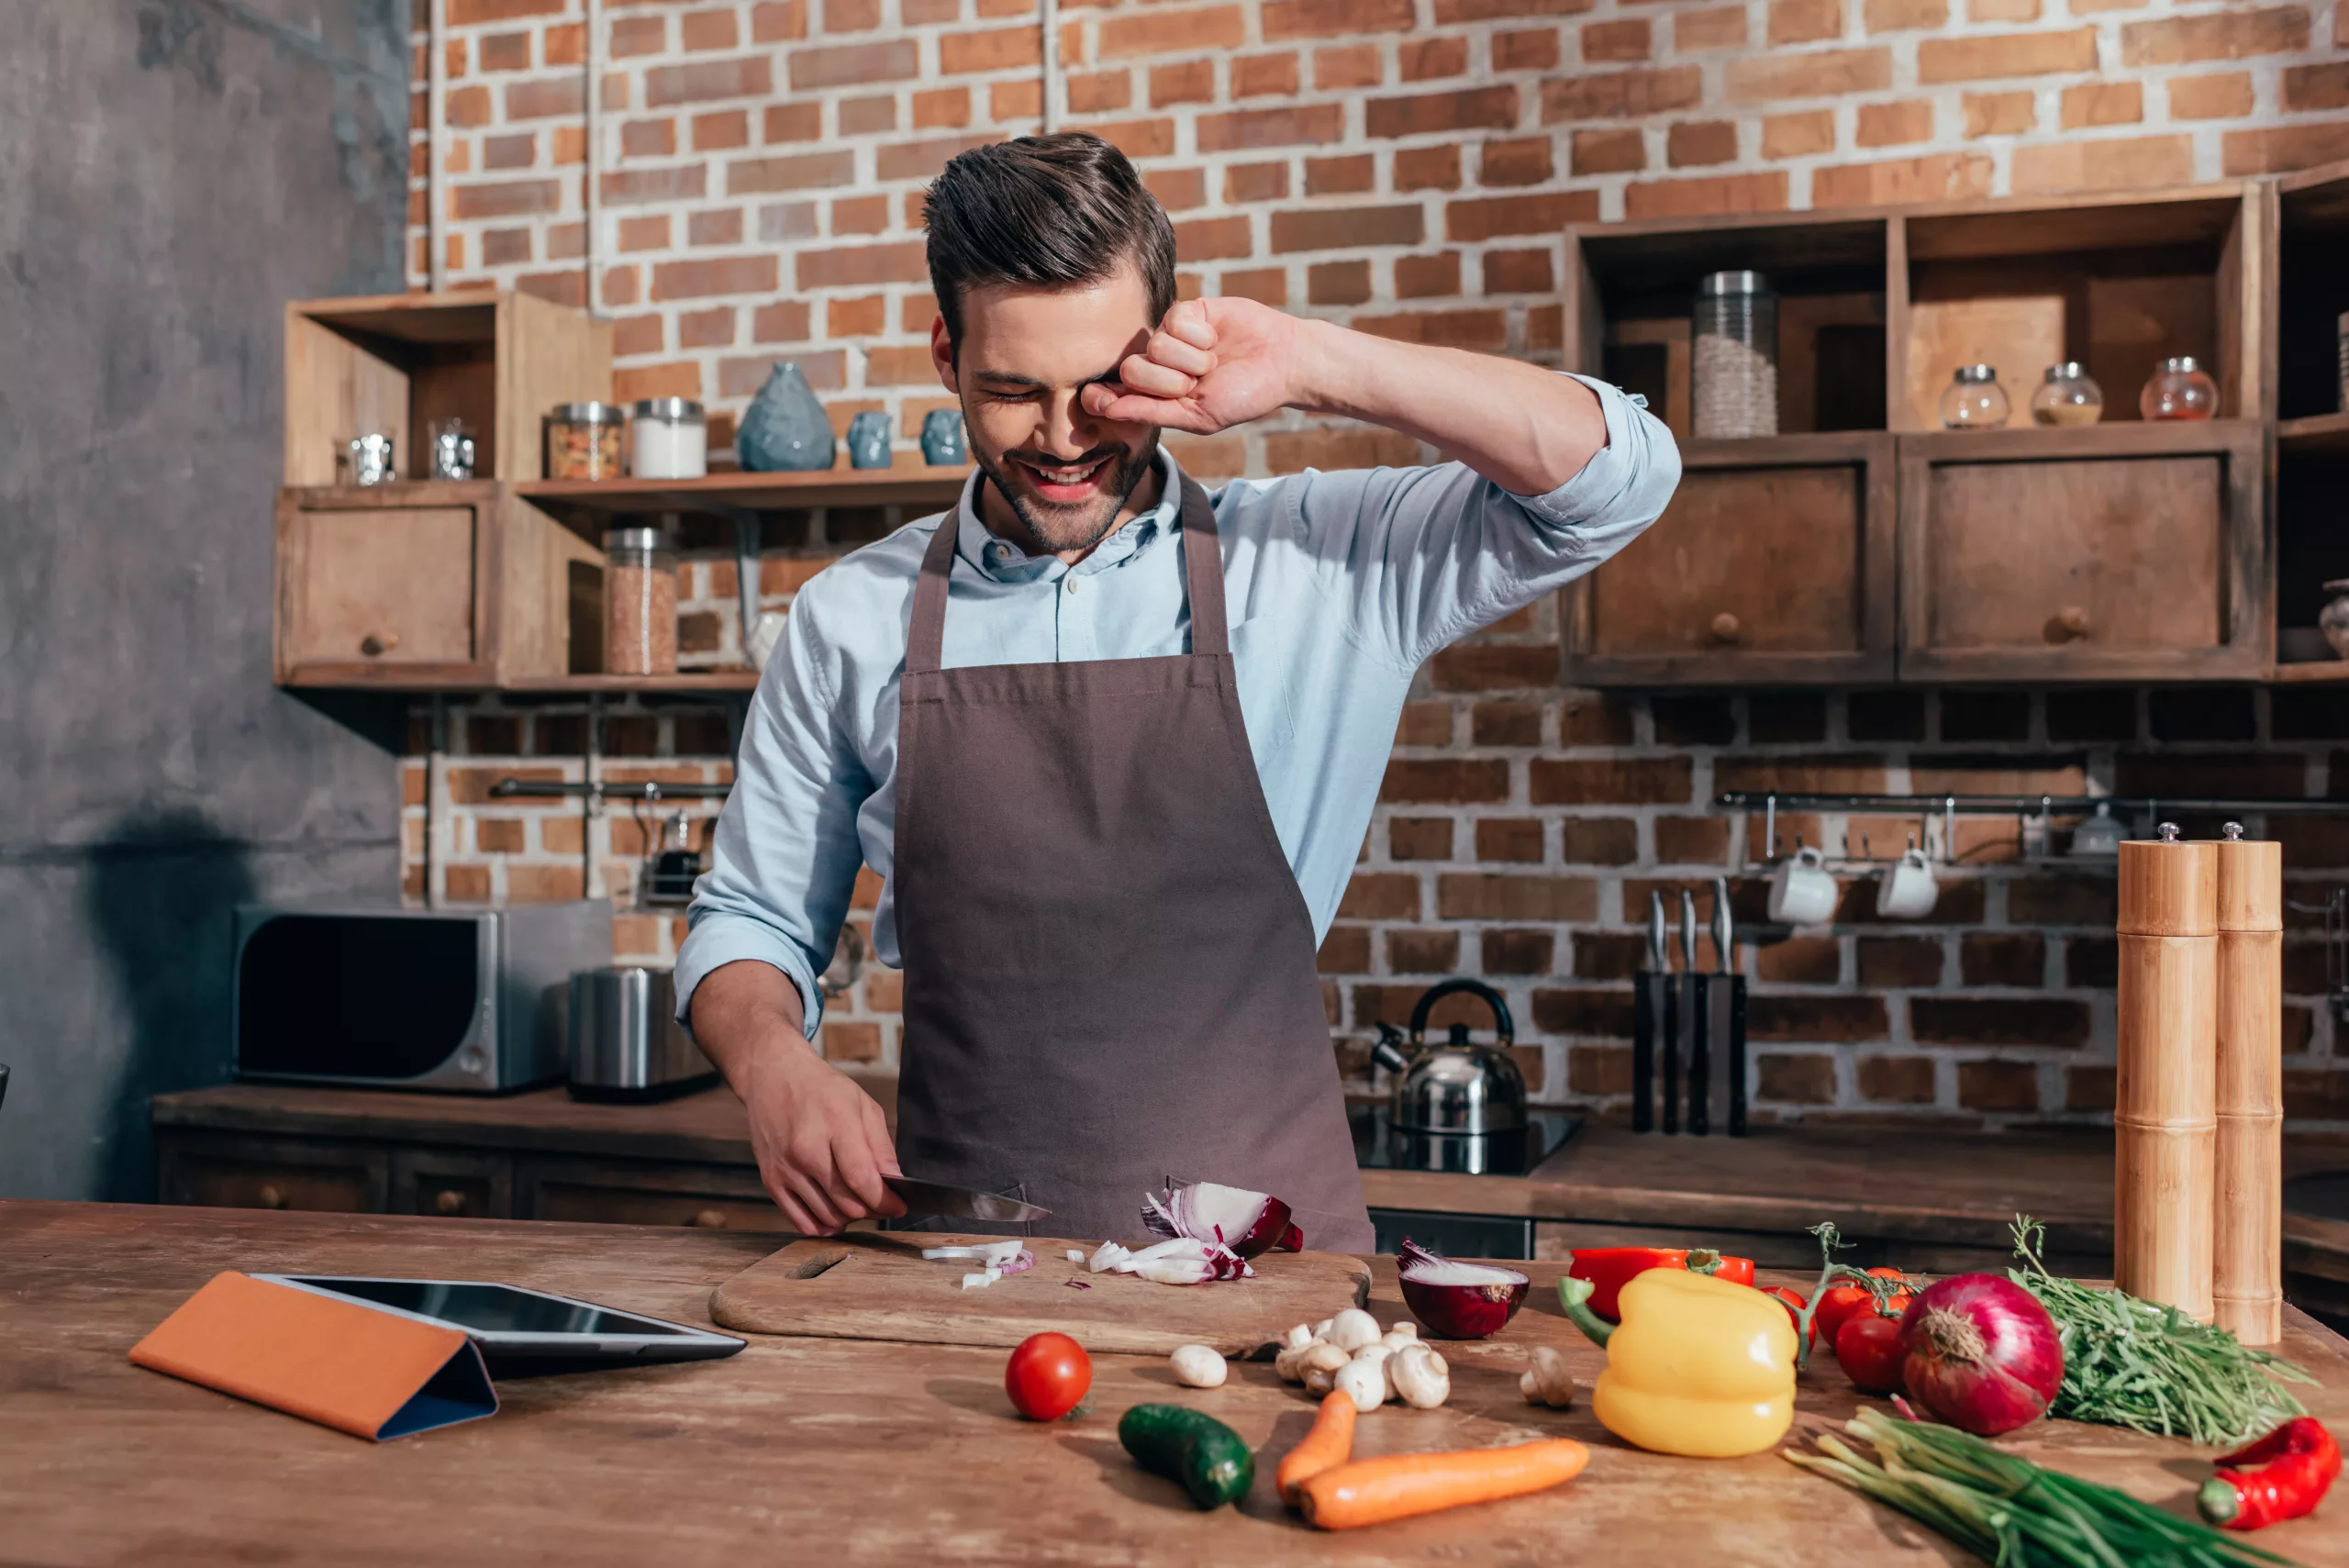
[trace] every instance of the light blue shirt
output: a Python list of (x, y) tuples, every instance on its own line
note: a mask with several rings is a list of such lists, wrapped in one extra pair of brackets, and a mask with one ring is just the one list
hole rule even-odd
[[(1534, 601), (1619, 551), (1663, 510), (1679, 478), (1678, 452), (1666, 428), (1614, 387), (1589, 381), (1603, 406), (1609, 441), (1571, 482), (1542, 496), (1516, 496), (1459, 463), (1234, 481), (1214, 495), (1239, 695), (1263, 794), (1320, 940), (1342, 898), (1375, 805), (1401, 709), (1418, 666), (1443, 646)], [(1072, 566), (993, 536), (977, 516), (975, 474), (956, 512), (916, 521), (835, 562), (802, 587), (746, 716), (734, 786), (715, 831), (712, 870), (698, 882), (674, 975), (680, 1018), (702, 977), (728, 962), (754, 959), (784, 971), (802, 993), (811, 1039), (821, 1018), (815, 976), (829, 962), (861, 862), (885, 879), (872, 930), (879, 960), (899, 966), (892, 875), (899, 686), (918, 563), (938, 526), (958, 528), (942, 646), (946, 667), (1134, 658), (1185, 652), (1189, 621), (1177, 545), (1180, 470), (1163, 453), (1163, 499)], [(1022, 832), (1015, 806), (1008, 806), (1001, 832)]]

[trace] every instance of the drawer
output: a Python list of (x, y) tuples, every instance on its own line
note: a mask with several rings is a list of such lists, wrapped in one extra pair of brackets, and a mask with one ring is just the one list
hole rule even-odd
[(428, 680), (485, 684), (494, 673), (495, 496), (489, 486), (464, 484), (408, 485), (400, 500), (374, 499), (374, 492), (285, 492), (278, 507), (277, 677), (285, 684), (406, 684)]
[(475, 1218), (513, 1218), (513, 1162), (503, 1156), (473, 1154), (461, 1150), (399, 1149), (391, 1151), (391, 1212), (433, 1217)]
[(1787, 436), (1755, 441), (1689, 441), (1683, 447), (1684, 479), (1653, 528), (1568, 591), (1569, 682), (1583, 684), (1701, 684), (1889, 679), (1894, 660), (1894, 444), (1891, 436), (1864, 432)]
[(754, 1171), (716, 1167), (631, 1165), (603, 1162), (529, 1162), (517, 1173), (517, 1217), (542, 1220), (664, 1226), (793, 1234), (790, 1225), (760, 1187)]
[(217, 1138), (176, 1134), (158, 1139), (159, 1195), (163, 1203), (195, 1206), (342, 1213), (382, 1213), (387, 1191), (388, 1157), (383, 1150), (355, 1146), (247, 1138)]

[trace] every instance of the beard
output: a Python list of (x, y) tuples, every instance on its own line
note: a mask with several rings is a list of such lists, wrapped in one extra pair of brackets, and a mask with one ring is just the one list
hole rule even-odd
[(999, 454), (985, 453), (973, 442), (973, 458), (1034, 539), (1047, 552), (1090, 550), (1114, 529), (1129, 498), (1152, 473), (1160, 445), (1159, 432), (1153, 428), (1139, 450), (1115, 446), (1093, 449), (1068, 467), (1107, 459), (1096, 495), (1074, 504), (1052, 502), (1039, 493), (1022, 465)]

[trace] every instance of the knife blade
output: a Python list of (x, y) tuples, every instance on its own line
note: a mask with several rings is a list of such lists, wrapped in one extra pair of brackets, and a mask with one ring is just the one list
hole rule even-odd
[(1000, 1194), (896, 1175), (883, 1175), (884, 1183), (907, 1204), (908, 1215), (931, 1215), (998, 1223), (1024, 1223), (1045, 1218), (1051, 1209)]

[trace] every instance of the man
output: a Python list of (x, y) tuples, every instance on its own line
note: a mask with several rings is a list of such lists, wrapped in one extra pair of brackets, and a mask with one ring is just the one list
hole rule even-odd
[[(1664, 508), (1679, 473), (1670, 435), (1616, 390), (1514, 361), (1375, 339), (1235, 298), (1176, 302), (1172, 226), (1120, 153), (1094, 137), (1058, 134), (976, 149), (953, 159), (927, 195), (936, 368), (962, 406), (977, 471), (956, 509), (840, 560), (804, 588), (759, 688), (677, 972), (681, 1013), (746, 1105), (764, 1184), (796, 1229), (825, 1234), (864, 1214), (901, 1215), (882, 1173), (999, 1191), (1018, 1183), (1060, 1236), (1132, 1239), (1143, 1196), (1170, 1175), (1271, 1192), (1290, 1204), (1310, 1246), (1363, 1252), (1372, 1246), (1314, 960), (1364, 839), (1402, 704), (1418, 665), (1448, 642), (1533, 601), (1620, 550)], [(1297, 475), (1203, 492), (1158, 444), (1160, 428), (1208, 436), (1286, 408), (1355, 417), (1417, 438), (1459, 460), (1435, 467)], [(884, 877), (873, 946), (905, 973), (897, 1145), (871, 1098), (817, 1055), (818, 990), (862, 861)]]

